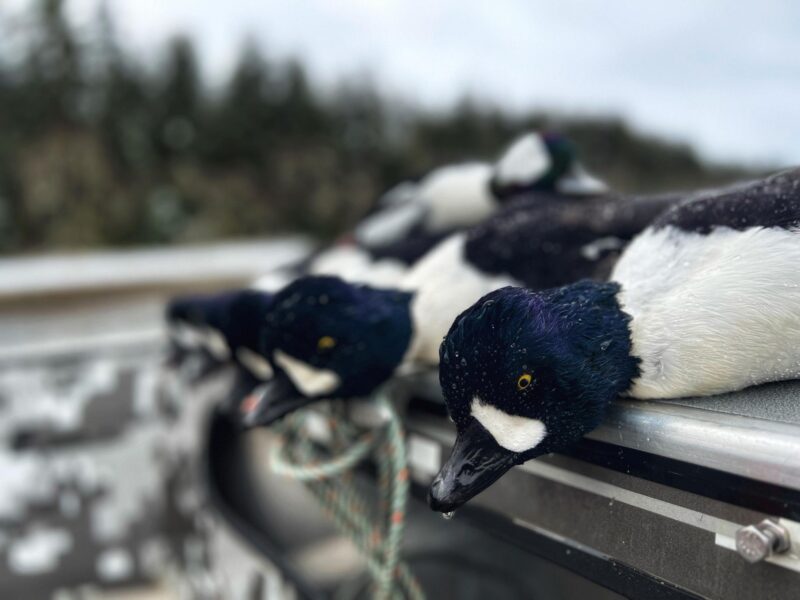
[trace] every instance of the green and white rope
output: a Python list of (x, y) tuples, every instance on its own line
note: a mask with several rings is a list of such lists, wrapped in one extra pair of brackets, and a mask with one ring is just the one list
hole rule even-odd
[[(400, 598), (422, 600), (424, 595), (417, 581), (400, 557), (409, 487), (405, 441), (401, 421), (388, 397), (381, 393), (374, 398), (375, 408), (388, 418), (377, 429), (361, 432), (342, 416), (331, 416), (329, 420), (332, 440), (326, 449), (314, 444), (304, 430), (305, 415), (297, 413), (286, 419), (279, 428), (279, 435), (269, 454), (269, 465), (274, 472), (304, 482), (340, 531), (349, 538), (364, 557), (375, 586), (375, 597), (381, 600)], [(355, 466), (371, 456), (377, 466), (379, 498), (377, 510), (370, 511), (363, 498), (356, 490), (352, 471)], [(378, 516), (373, 520), (369, 516), (376, 511)]]

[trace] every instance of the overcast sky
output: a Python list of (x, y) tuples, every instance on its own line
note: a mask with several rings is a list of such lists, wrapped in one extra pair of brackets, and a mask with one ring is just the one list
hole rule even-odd
[[(466, 91), (513, 109), (552, 108), (578, 113), (620, 114), (643, 130), (691, 142), (707, 157), (765, 163), (800, 164), (800, 3), (793, 0), (761, 0), (756, 2), (713, 0), (626, 1), (518, 0), (472, 2), (452, 0), (108, 0), (129, 45), (145, 57), (175, 32), (184, 31), (195, 37), (210, 75), (218, 80), (229, 72), (244, 35), (251, 34), (273, 55), (297, 55), (305, 60), (317, 78), (329, 83), (346, 74), (367, 73), (387, 92), (434, 107), (446, 106)], [(71, 0), (77, 19), (93, 15), (97, 0)]]

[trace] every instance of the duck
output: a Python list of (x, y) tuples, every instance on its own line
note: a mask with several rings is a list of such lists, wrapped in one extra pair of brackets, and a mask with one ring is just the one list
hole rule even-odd
[(417, 183), (403, 182), (392, 188), (379, 199), (377, 210), (361, 221), (352, 232), (341, 237), (333, 245), (315, 253), (282, 277), (270, 272), (253, 286), (273, 293), (299, 274), (336, 275), (348, 281), (392, 285), (433, 248), (450, 235), (478, 224), (506, 205), (523, 198), (528, 202), (552, 203), (564, 198), (571, 200), (595, 198), (608, 193), (608, 185), (588, 173), (579, 161), (574, 144), (565, 136), (557, 132), (528, 131), (514, 140), (495, 163), (470, 162), (448, 165), (435, 169)]
[(294, 410), (320, 400), (365, 397), (397, 374), (438, 366), (440, 342), (459, 313), (483, 295), (498, 288), (521, 284), (538, 289), (560, 285), (582, 278), (604, 280), (623, 245), (661, 213), (684, 196), (665, 194), (651, 197), (610, 196), (590, 203), (562, 198), (555, 204), (532, 199), (513, 204), (477, 227), (451, 235), (432, 250), (391, 287), (355, 284), (334, 276), (306, 276), (297, 279), (276, 294), (262, 322), (262, 352), (273, 364), (276, 375), (258, 399), (250, 399), (249, 426), (267, 426)]
[(441, 167), (432, 171), (417, 184), (403, 183), (387, 193), (387, 199), (379, 203), (380, 210), (364, 219), (355, 229), (353, 239), (373, 255), (398, 254), (398, 244), (413, 242), (406, 252), (412, 261), (420, 257), (436, 243), (455, 231), (475, 225), (489, 217), (510, 200), (532, 193), (547, 193), (565, 196), (591, 198), (607, 193), (610, 189), (604, 182), (590, 174), (578, 159), (575, 145), (560, 132), (535, 130), (523, 133), (510, 144), (493, 164), (482, 162), (468, 162)]
[(271, 305), (273, 295), (258, 289), (245, 288), (210, 294), (199, 294), (180, 296), (171, 300), (167, 305), (166, 316), (172, 344), (170, 362), (173, 366), (188, 362), (188, 356), (195, 357), (199, 367), (190, 379), (198, 381), (230, 364), (236, 365), (236, 374), (229, 398), (223, 405), (232, 411), (237, 405), (238, 401), (261, 383), (271, 380), (274, 374), (271, 364), (260, 353), (259, 329), (255, 325)]
[(793, 169), (720, 193), (698, 195), (667, 210), (632, 241), (617, 262), (608, 281), (582, 281), (546, 290), (504, 287), (482, 297), (454, 320), (440, 347), (439, 380), (447, 409), (458, 434), (452, 452), (429, 488), (429, 504), (435, 511), (450, 513), (497, 480), (512, 467), (544, 454), (565, 450), (598, 425), (616, 397), (651, 400), (720, 394), (767, 382), (800, 378), (800, 169)]
[[(527, 132), (512, 143), (493, 169), (486, 163), (468, 163), (447, 166), (434, 170), (419, 183), (403, 182), (390, 189), (379, 199), (377, 212), (367, 219), (369, 234), (357, 227), (355, 234), (345, 236), (329, 247), (286, 269), (267, 272), (248, 286), (268, 299), (301, 275), (336, 276), (348, 282), (382, 286), (394, 286), (422, 256), (460, 227), (475, 223), (495, 209), (497, 203), (489, 197), (489, 187), (507, 203), (524, 194), (529, 202), (557, 202), (560, 198), (558, 189), (572, 190), (571, 199), (588, 197), (606, 188), (603, 184), (586, 176), (576, 159), (574, 146), (565, 136), (555, 133)], [(198, 357), (202, 366), (197, 374), (196, 380), (232, 362), (243, 369), (242, 386), (236, 386), (237, 392), (249, 382), (265, 380), (260, 374), (267, 372), (263, 359), (250, 355), (250, 346), (242, 350), (257, 367), (254, 371), (233, 355), (239, 350), (229, 348), (228, 337), (219, 326), (230, 321), (223, 313), (228, 308), (238, 306), (233, 301), (237, 295), (250, 295), (245, 289), (204, 296), (179, 297), (170, 302), (166, 310), (172, 348), (170, 364), (181, 364), (189, 356)], [(409, 207), (425, 208), (413, 222), (406, 220), (400, 228), (394, 226), (404, 219), (399, 215)]]

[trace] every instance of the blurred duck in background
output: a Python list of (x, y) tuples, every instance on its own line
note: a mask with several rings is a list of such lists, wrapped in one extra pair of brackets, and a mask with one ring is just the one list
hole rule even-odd
[(487, 218), (510, 200), (532, 193), (563, 195), (571, 197), (593, 197), (607, 192), (609, 188), (601, 181), (591, 176), (578, 160), (576, 150), (571, 141), (561, 134), (550, 132), (528, 132), (517, 139), (505, 150), (493, 166), (487, 163), (467, 163), (443, 167), (433, 171), (416, 184), (406, 183), (392, 190), (377, 212), (363, 220), (355, 229), (354, 238), (361, 245), (380, 255), (390, 252), (399, 241), (423, 237), (439, 240), (454, 231), (472, 226)]
[(456, 319), (441, 346), (440, 382), (448, 410), (458, 430), (452, 454), (431, 486), (430, 505), (437, 511), (450, 512), (483, 490), (513, 466), (543, 454), (566, 449), (599, 424), (612, 400), (621, 395), (642, 399), (672, 398), (718, 394), (765, 382), (800, 378), (800, 168), (720, 194), (701, 196), (671, 209), (638, 236), (620, 258), (608, 283), (584, 281), (545, 291), (508, 287), (487, 294)]
[[(494, 166), (482, 163), (468, 163), (443, 167), (432, 172), (418, 183), (405, 182), (388, 191), (378, 203), (378, 209), (361, 224), (347, 241), (318, 252), (292, 269), (268, 273), (254, 282), (251, 289), (204, 296), (200, 295), (177, 298), (166, 308), (172, 341), (171, 364), (189, 364), (190, 378), (197, 379), (232, 361), (241, 369), (234, 396), (273, 376), (269, 363), (259, 351), (257, 335), (244, 324), (258, 323), (264, 308), (270, 304), (272, 296), (302, 274), (336, 276), (348, 282), (380, 286), (396, 286), (413, 264), (450, 233), (479, 222), (515, 198), (529, 197), (528, 202), (548, 203), (562, 200), (592, 197), (606, 188), (601, 182), (587, 175), (577, 160), (573, 144), (561, 134), (528, 132), (511, 144)], [(570, 190), (571, 197), (562, 195), (560, 190)]]
[(591, 202), (564, 198), (558, 203), (538, 203), (534, 197), (514, 203), (479, 226), (446, 238), (391, 287), (356, 284), (331, 276), (307, 276), (296, 280), (275, 295), (272, 304), (260, 321), (262, 354), (274, 364), (275, 376), (255, 397), (249, 397), (244, 417), (248, 425), (266, 425), (294, 410), (318, 400), (366, 396), (397, 373), (438, 365), (439, 345), (455, 317), (474, 301), (492, 290), (514, 284), (540, 289), (560, 285), (583, 278), (604, 280), (621, 248), (656, 217), (685, 196), (678, 194), (638, 198), (619, 196), (600, 197)]

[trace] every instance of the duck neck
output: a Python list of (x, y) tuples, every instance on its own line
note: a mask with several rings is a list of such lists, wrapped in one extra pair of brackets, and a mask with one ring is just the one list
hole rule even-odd
[(621, 288), (616, 282), (603, 283), (584, 281), (546, 292), (548, 304), (554, 307), (556, 322), (563, 324), (563, 330), (557, 330), (565, 346), (563, 353), (568, 372), (574, 375), (572, 383), (574, 396), (585, 408), (589, 408), (595, 422), (588, 425), (592, 428), (597, 425), (611, 402), (630, 388), (634, 379), (639, 376), (639, 360), (632, 353), (631, 331), (630, 327), (631, 317), (623, 311), (617, 297)]

